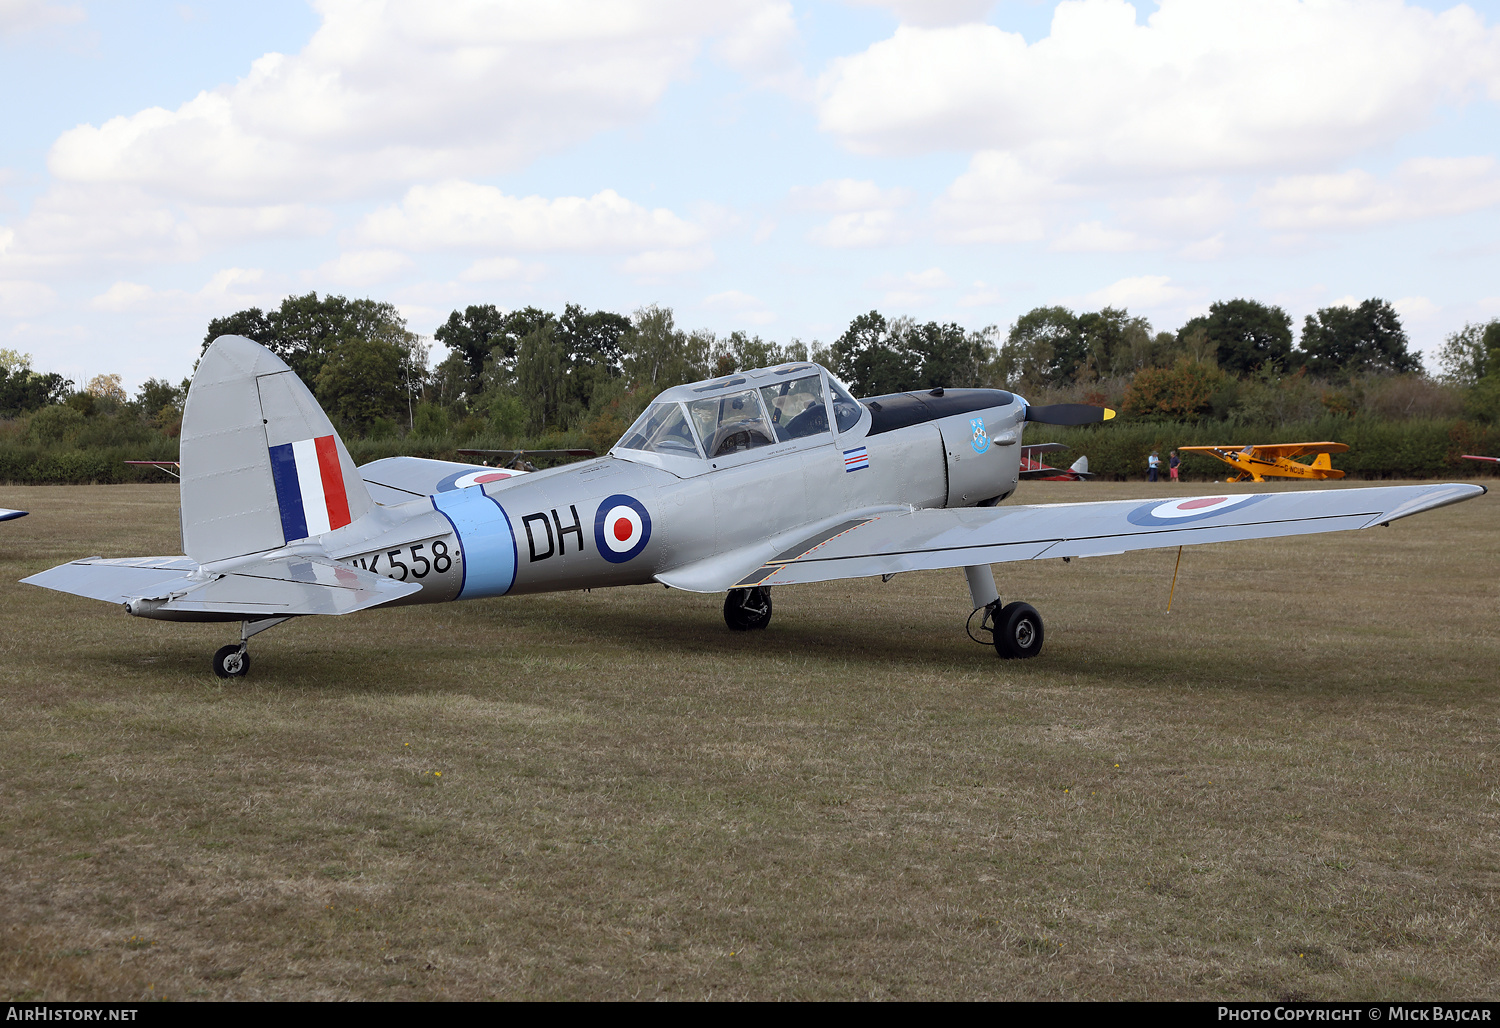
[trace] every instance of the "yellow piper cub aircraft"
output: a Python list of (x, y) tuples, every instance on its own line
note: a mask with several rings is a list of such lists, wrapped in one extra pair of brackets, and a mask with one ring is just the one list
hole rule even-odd
[[(1349, 447), (1345, 444), (1333, 442), (1252, 445), (1241, 447), (1191, 446), (1177, 448), (1183, 453), (1200, 453), (1213, 456), (1235, 468), (1240, 473), (1227, 481), (1234, 482), (1252, 480), (1260, 484), (1267, 477), (1283, 477), (1309, 479), (1336, 479), (1345, 477), (1345, 472), (1332, 468), (1329, 454), (1346, 452)], [(1318, 455), (1310, 465), (1292, 459), (1311, 454)]]

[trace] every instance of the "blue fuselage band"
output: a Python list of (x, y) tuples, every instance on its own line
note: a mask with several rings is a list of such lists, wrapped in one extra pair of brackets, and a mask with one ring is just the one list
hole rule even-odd
[(445, 515), (453, 526), (461, 548), (464, 579), (458, 599), (503, 595), (514, 585), (517, 565), (517, 553), (515, 539), (508, 517), (497, 501), (485, 494), (480, 485), (460, 490), (440, 492), (431, 496), (434, 507)]

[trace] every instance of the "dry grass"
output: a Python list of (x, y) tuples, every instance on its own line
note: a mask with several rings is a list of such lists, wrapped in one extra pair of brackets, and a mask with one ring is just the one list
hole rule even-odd
[[(79, 555), (174, 553), (176, 490), (167, 486), (8, 489), (2, 501), (34, 515), (0, 527), (0, 989), (6, 999), (768, 997), (827, 998), (1495, 998), (1500, 977), (1500, 795), (1496, 779), (1497, 660), (1500, 656), (1500, 494), (1365, 533), (1188, 549), (1172, 615), (1163, 614), (1174, 552), (998, 568), (1003, 596), (1032, 600), (1047, 618), (1048, 648), (1038, 661), (1004, 664), (962, 635), (968, 597), (957, 572), (779, 590), (773, 627), (749, 638), (723, 629), (717, 599), (648, 588), (495, 600), (292, 623), (255, 638), (251, 678), (222, 686), (207, 661), (233, 629), (140, 622), (100, 604), (13, 584), (21, 576)], [(1128, 496), (1171, 486), (1036, 484), (1022, 491), (1031, 501)]]

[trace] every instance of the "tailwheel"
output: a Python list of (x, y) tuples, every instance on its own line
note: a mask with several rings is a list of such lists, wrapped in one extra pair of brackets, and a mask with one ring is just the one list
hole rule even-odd
[(1035, 608), (1025, 602), (1014, 602), (1001, 608), (995, 618), (994, 633), (994, 646), (999, 657), (1003, 659), (1025, 659), (1037, 656), (1042, 649), (1044, 638), (1044, 628), (1042, 620)]
[(250, 660), (246, 646), (242, 643), (227, 645), (219, 649), (213, 656), (213, 671), (221, 679), (245, 676), (249, 670)]
[(724, 617), (728, 628), (736, 631), (759, 630), (766, 628), (771, 618), (772, 604), (769, 587), (759, 586), (754, 588), (730, 590), (724, 605)]

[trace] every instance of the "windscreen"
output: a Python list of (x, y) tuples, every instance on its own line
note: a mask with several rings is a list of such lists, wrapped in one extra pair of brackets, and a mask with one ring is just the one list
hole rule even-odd
[(622, 437), (617, 445), (622, 448), (682, 456), (702, 457), (679, 403), (659, 402), (651, 405)]
[(842, 433), (854, 428), (862, 415), (862, 408), (835, 379), (830, 378), (830, 388), (836, 423), (838, 432)]
[(761, 387), (761, 392), (779, 441), (793, 440), (828, 431), (828, 420), (820, 374)]
[(689, 405), (693, 419), (710, 457), (716, 457), (773, 444), (777, 439), (761, 404), (759, 391), (752, 389), (746, 391), (727, 394), (717, 398), (694, 400)]

